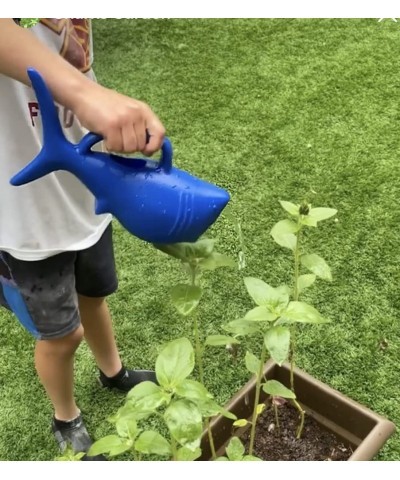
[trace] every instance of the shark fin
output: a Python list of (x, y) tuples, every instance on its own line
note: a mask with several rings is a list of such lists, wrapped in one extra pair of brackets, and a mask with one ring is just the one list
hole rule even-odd
[(57, 170), (67, 170), (66, 166), (68, 166), (77, 154), (72, 144), (66, 138), (62, 130), (53, 98), (42, 77), (36, 70), (29, 68), (28, 74), (39, 103), (43, 128), (43, 145), (42, 149), (35, 159), (31, 162), (23, 169), (11, 178), (10, 183), (15, 186), (26, 184)]
[(35, 159), (10, 179), (10, 184), (14, 186), (20, 186), (33, 181), (55, 170), (51, 162), (47, 162), (47, 157), (44, 148), (35, 158)]

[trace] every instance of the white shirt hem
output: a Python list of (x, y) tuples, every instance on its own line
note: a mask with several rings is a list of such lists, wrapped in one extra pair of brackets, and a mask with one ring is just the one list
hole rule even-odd
[(42, 250), (41, 249), (29, 250), (20, 250), (7, 246), (0, 246), (0, 251), (5, 251), (15, 258), (24, 261), (35, 261), (42, 260), (61, 253), (69, 251), (80, 251), (91, 247), (99, 240), (112, 220), (112, 216), (110, 215), (105, 218), (105, 220), (97, 227), (96, 231), (89, 236), (84, 238), (84, 239), (67, 246), (62, 246), (58, 248)]

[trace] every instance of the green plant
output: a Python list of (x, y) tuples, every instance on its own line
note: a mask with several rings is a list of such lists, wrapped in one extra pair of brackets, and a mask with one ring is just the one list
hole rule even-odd
[[(232, 419), (237, 418), (223, 409), (214, 401), (212, 396), (201, 383), (188, 378), (195, 366), (194, 350), (189, 340), (185, 338), (180, 338), (167, 344), (158, 356), (155, 369), (158, 385), (148, 381), (140, 383), (129, 392), (125, 403), (110, 420), (115, 424), (117, 433), (100, 439), (93, 444), (88, 453), (90, 455), (107, 454), (111, 456), (116, 456), (126, 452), (131, 452), (136, 460), (141, 460), (143, 455), (154, 455), (163, 456), (173, 460), (193, 460), (199, 457), (201, 453), (200, 446), (201, 437), (204, 427), (203, 419), (220, 413)], [(167, 437), (153, 429), (146, 429), (143, 425), (145, 421), (152, 417), (160, 419), (168, 432)]]
[[(203, 358), (204, 351), (207, 345), (211, 346), (228, 345), (239, 343), (235, 338), (224, 335), (215, 335), (209, 336), (205, 339), (201, 331), (197, 308), (203, 293), (199, 280), (204, 272), (223, 267), (231, 267), (235, 266), (235, 262), (229, 257), (223, 254), (219, 253), (215, 250), (215, 239), (203, 239), (190, 243), (179, 243), (171, 245), (154, 245), (159, 249), (165, 253), (181, 261), (183, 268), (188, 276), (188, 282), (175, 285), (171, 289), (171, 296), (172, 302), (177, 310), (181, 315), (192, 319), (195, 345), (195, 358), (198, 371), (198, 379), (201, 384), (205, 385)], [(209, 427), (209, 420), (206, 418), (206, 427), (208, 431), (210, 446), (213, 458), (217, 458), (211, 431)]]
[(69, 445), (63, 453), (63, 454), (59, 456), (54, 460), (59, 461), (80, 461), (85, 454), (86, 453), (82, 452), (75, 453), (70, 445)]
[[(313, 284), (317, 276), (326, 280), (331, 280), (331, 272), (325, 260), (317, 254), (309, 254), (303, 253), (301, 244), (303, 228), (317, 228), (318, 222), (336, 215), (336, 210), (327, 208), (313, 208), (304, 201), (300, 206), (281, 200), (281, 205), (292, 218), (279, 221), (271, 230), (271, 235), (277, 244), (292, 251), (294, 263), (292, 286), (282, 285), (275, 288), (257, 278), (246, 277), (244, 281), (247, 291), (257, 306), (246, 313), (243, 318), (228, 323), (224, 328), (237, 339), (243, 336), (258, 334), (261, 338), (261, 352), (259, 357), (248, 351), (245, 358), (246, 368), (257, 376), (254, 407), (251, 421), (239, 419), (234, 422), (234, 426), (241, 427), (251, 423), (249, 455), (253, 455), (257, 419), (264, 409), (264, 404), (260, 402), (261, 389), (273, 398), (281, 397), (292, 401), (300, 413), (300, 422), (297, 432), (297, 438), (301, 437), (304, 421), (304, 412), (296, 399), (293, 377), (293, 371), (295, 359), (295, 346), (296, 324), (301, 323), (320, 324), (329, 322), (315, 308), (299, 299), (302, 291)], [(291, 365), (291, 390), (275, 380), (263, 381), (263, 370), (268, 354), (280, 366), (289, 358)], [(312, 273), (300, 274), (301, 265)], [(277, 417), (277, 402), (272, 402)]]
[(226, 448), (226, 456), (222, 456), (217, 458), (218, 461), (226, 461), (228, 460), (233, 461), (260, 461), (260, 459), (254, 456), (245, 454), (245, 448), (242, 443), (238, 437), (232, 437), (229, 444)]
[[(204, 271), (214, 270), (223, 267), (231, 267), (235, 266), (235, 262), (227, 256), (215, 251), (215, 239), (201, 239), (193, 243), (180, 243), (169, 245), (156, 245), (157, 248), (171, 256), (181, 261), (184, 270), (188, 276), (188, 282), (178, 284), (172, 287), (170, 291), (172, 302), (179, 313), (185, 317), (191, 316), (193, 320), (193, 324), (196, 358), (196, 364), (198, 369), (200, 382), (204, 384), (204, 376), (203, 355), (205, 346), (217, 343), (226, 345), (230, 341), (226, 341), (220, 336), (208, 337), (205, 342), (200, 328), (199, 319), (196, 310), (203, 294), (203, 290), (199, 282)], [(230, 337), (229, 340), (236, 341)]]
[(32, 27), (35, 25), (40, 22), (40, 18), (21, 18), (19, 23), (21, 27), (28, 28)]

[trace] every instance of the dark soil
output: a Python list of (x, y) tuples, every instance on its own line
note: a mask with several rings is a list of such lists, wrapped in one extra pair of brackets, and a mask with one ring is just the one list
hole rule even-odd
[[(352, 449), (342, 443), (330, 432), (325, 429), (311, 417), (306, 415), (303, 432), (300, 439), (296, 439), (296, 430), (299, 424), (299, 413), (289, 402), (278, 407), (279, 431), (276, 425), (274, 409), (271, 407), (267, 408), (259, 418), (257, 422), (256, 437), (253, 454), (265, 461), (346, 461), (352, 455)], [(242, 439), (248, 452), (250, 429), (243, 435)]]

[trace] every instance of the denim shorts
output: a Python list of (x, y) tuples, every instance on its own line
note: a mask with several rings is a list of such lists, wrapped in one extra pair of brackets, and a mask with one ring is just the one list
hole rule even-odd
[(6, 252), (0, 252), (0, 304), (14, 312), (20, 322), (35, 338), (44, 340), (49, 339), (62, 338), (75, 330), (80, 324), (80, 318), (78, 304), (78, 294), (89, 297), (104, 297), (113, 293), (117, 290), (118, 284), (115, 265), (112, 235), (112, 225), (110, 224), (96, 244), (82, 251), (69, 251), (38, 261), (27, 261), (16, 259)]

